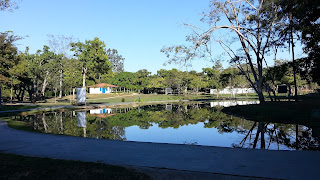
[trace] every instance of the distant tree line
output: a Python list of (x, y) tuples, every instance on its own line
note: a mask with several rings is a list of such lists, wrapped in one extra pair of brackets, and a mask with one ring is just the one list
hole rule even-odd
[[(8, 99), (5, 100), (14, 100), (23, 101), (27, 99), (32, 102), (54, 96), (60, 98), (71, 93), (75, 87), (80, 87), (94, 84), (102, 82), (103, 78), (109, 76), (113, 73), (119, 73), (123, 71), (123, 64), (124, 58), (114, 49), (105, 49), (105, 43), (97, 38), (83, 42), (69, 42), (66, 38), (62, 36), (58, 38), (66, 41), (62, 44), (57, 43), (57, 39), (51, 39), (50, 46), (44, 45), (42, 49), (33, 54), (29, 52), (29, 47), (26, 48), (24, 52), (20, 52), (14, 44), (20, 37), (15, 35), (11, 32), (0, 33), (0, 76), (2, 95)], [(65, 49), (64, 52), (58, 50), (62, 45)]]
[[(112, 84), (117, 86), (116, 91), (123, 92), (164, 93), (164, 89), (168, 87), (173, 89), (176, 94), (205, 92), (209, 89), (222, 89), (226, 87), (237, 88), (247, 88), (251, 86), (246, 77), (241, 70), (235, 66), (231, 66), (227, 68), (223, 68), (219, 60), (211, 67), (203, 68), (202, 72), (190, 71), (182, 71), (175, 69), (168, 70), (162, 69), (158, 70), (156, 74), (153, 74), (146, 69), (142, 69), (136, 72), (125, 72), (123, 63), (125, 59), (114, 49), (106, 49), (105, 43), (97, 38), (83, 42), (70, 42), (67, 39), (64, 53), (56, 49), (62, 44), (53, 43), (58, 40), (51, 39), (50, 47), (46, 45), (40, 50), (33, 54), (29, 52), (29, 47), (26, 48), (24, 52), (19, 52), (14, 43), (22, 38), (15, 35), (11, 32), (0, 33), (0, 53), (1, 71), (0, 75), (1, 85), (4, 92), (2, 96), (8, 101), (13, 100), (21, 101), (28, 100), (33, 102), (50, 97), (54, 97), (61, 98), (65, 95), (72, 94), (75, 87), (81, 87), (101, 83), (105, 83)], [(274, 89), (276, 85), (281, 84), (293, 85), (293, 81), (292, 77), (293, 71), (291, 62), (285, 61), (276, 61), (276, 66), (262, 69), (265, 86)], [(300, 87), (312, 84), (315, 81), (312, 75), (310, 68), (306, 67), (303, 60), (299, 60), (297, 64), (298, 73), (297, 80)], [(242, 69), (249, 69), (247, 64), (242, 64)], [(65, 37), (57, 37), (65, 40)]]

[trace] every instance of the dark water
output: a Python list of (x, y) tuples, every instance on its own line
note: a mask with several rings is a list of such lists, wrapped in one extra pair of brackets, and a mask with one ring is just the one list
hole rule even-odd
[[(205, 104), (173, 104), (151, 105), (139, 107), (124, 108), (100, 109), (85, 111), (76, 111), (54, 112), (24, 116), (11, 117), (16, 120), (21, 120), (27, 122), (33, 129), (45, 133), (60, 134), (85, 137), (90, 138), (150, 142), (170, 143), (227, 147), (250, 148), (280, 150), (319, 150), (320, 131), (319, 127), (307, 127), (302, 125), (255, 122), (228, 115), (221, 112), (222, 107), (216, 105), (230, 106), (235, 104), (235, 102), (214, 102)], [(247, 102), (236, 102), (239, 104), (247, 104)]]

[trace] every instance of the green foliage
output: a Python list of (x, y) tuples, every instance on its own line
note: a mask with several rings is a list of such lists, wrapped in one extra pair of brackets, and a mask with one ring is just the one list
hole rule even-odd
[(13, 43), (18, 40), (22, 38), (21, 37), (13, 35), (11, 32), (3, 32), (5, 33), (0, 33), (0, 65), (1, 63), (0, 70), (0, 81), (1, 83), (8, 82), (9, 80), (10, 74), (9, 76), (9, 71), (12, 67), (18, 63), (20, 59), (17, 56), (18, 53), (16, 48)]
[(125, 59), (126, 58), (124, 58), (120, 55), (119, 55), (117, 50), (115, 49), (110, 49), (110, 47), (107, 51), (108, 59), (112, 65), (112, 71), (115, 73), (119, 73), (124, 71), (124, 64), (123, 64)]
[(108, 56), (105, 47), (106, 46), (104, 42), (99, 40), (97, 37), (93, 39), (95, 40), (86, 40), (85, 43), (79, 42), (75, 43), (71, 43), (71, 51), (74, 51), (74, 56), (76, 56), (79, 61), (80, 67), (82, 67), (82, 74), (85, 76), (82, 78), (86, 78), (87, 75), (91, 78), (95, 79), (96, 82), (100, 78), (102, 74), (105, 74), (110, 73), (112, 64), (108, 61)]
[(12, 11), (13, 9), (17, 9), (18, 7), (15, 1), (14, 3), (14, 0), (0, 0), (0, 11), (6, 11), (4, 10)]
[[(274, 85), (279, 85), (284, 84), (289, 85), (289, 86), (294, 84), (293, 73), (292, 63), (284, 61), (285, 62), (279, 61), (277, 61), (276, 66), (268, 68), (266, 71), (265, 77), (265, 81), (269, 81), (273, 82)], [(300, 75), (298, 74), (296, 75), (297, 81), (297, 86), (302, 86), (306, 84), (306, 80), (302, 80)]]

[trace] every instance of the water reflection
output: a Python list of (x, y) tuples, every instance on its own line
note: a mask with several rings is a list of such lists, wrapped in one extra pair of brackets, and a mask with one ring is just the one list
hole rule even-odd
[(210, 106), (213, 107), (218, 106), (227, 107), (239, 105), (245, 105), (254, 104), (258, 104), (261, 102), (257, 101), (213, 101), (215, 102), (210, 102)]
[(86, 116), (86, 112), (84, 111), (80, 111), (82, 112), (77, 112), (77, 126), (81, 128), (83, 128), (83, 137), (86, 137), (86, 123), (87, 125)]
[(125, 108), (100, 109), (85, 111), (77, 111), (53, 112), (28, 116), (19, 116), (12, 117), (26, 122), (36, 130), (39, 130), (45, 133), (61, 134), (86, 137), (90, 138), (122, 140), (171, 143), (190, 144), (244, 148), (254, 148), (282, 150), (285, 149), (320, 150), (319, 145), (320, 127), (308, 127), (303, 125), (248, 121), (244, 119), (227, 115), (221, 112), (221, 104), (228, 105), (226, 102), (202, 104), (200, 103), (188, 104), (174, 104), (154, 105)]

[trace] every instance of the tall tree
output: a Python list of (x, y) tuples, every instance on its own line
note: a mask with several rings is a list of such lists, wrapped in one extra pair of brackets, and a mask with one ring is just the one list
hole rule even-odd
[(108, 73), (111, 68), (111, 64), (108, 60), (108, 56), (106, 52), (105, 46), (106, 46), (104, 42), (99, 40), (97, 37), (93, 39), (95, 40), (86, 40), (85, 43), (78, 42), (76, 43), (71, 43), (71, 51), (75, 52), (74, 57), (75, 55), (80, 62), (82, 68), (83, 86), (84, 87), (86, 87), (85, 83), (87, 75), (89, 71), (93, 76), (93, 74)]
[(3, 32), (5, 33), (0, 33), (0, 106), (2, 101), (1, 96), (1, 89), (2, 89), (1, 85), (9, 82), (10, 75), (9, 71), (12, 67), (18, 63), (19, 59), (17, 56), (17, 49), (14, 45), (14, 42), (20, 39), (21, 39), (21, 37), (13, 35), (11, 32)]
[(112, 71), (115, 73), (119, 73), (124, 71), (124, 63), (123, 65), (125, 58), (122, 57), (122, 55), (120, 55), (116, 49), (110, 49), (110, 47), (107, 51), (108, 58), (109, 60), (112, 64)]
[(320, 14), (319, 8), (320, 6), (320, 1), (310, 0), (294, 0), (290, 1), (286, 0), (280, 0), (280, 4), (283, 10), (281, 11), (285, 14), (291, 14), (290, 28), (292, 28), (295, 32), (299, 32), (301, 42), (305, 45), (303, 51), (308, 54), (308, 58), (304, 59), (306, 64), (311, 67), (310, 75), (312, 76), (314, 81), (320, 84), (320, 25), (320, 20), (319, 22)]
[[(212, 0), (210, 4), (211, 10), (204, 15), (203, 21), (208, 23), (209, 27), (206, 30), (191, 24), (184, 24), (192, 30), (193, 34), (187, 37), (187, 41), (192, 43), (190, 46), (183, 45), (164, 48), (160, 51), (165, 52), (170, 62), (185, 62), (197, 58), (201, 58), (212, 54), (211, 43), (214, 41), (221, 45), (230, 58), (230, 62), (236, 65), (245, 76), (258, 95), (261, 103), (265, 101), (263, 93), (263, 68), (265, 64), (265, 59), (266, 53), (269, 49), (272, 43), (271, 37), (274, 35), (274, 28), (277, 18), (278, 7), (273, 0), (240, 0), (236, 1), (230, 0)], [(225, 30), (224, 32), (229, 34), (230, 39), (241, 49), (237, 51), (232, 47), (227, 39), (221, 39), (213, 34), (219, 30)], [(250, 71), (243, 69), (242, 64), (247, 64)], [(250, 73), (253, 75), (251, 79)]]
[(70, 37), (65, 36), (61, 35), (57, 36), (51, 35), (47, 35), (49, 39), (49, 45), (55, 54), (57, 54), (56, 59), (56, 63), (58, 64), (57, 69), (57, 70), (59, 73), (59, 97), (61, 100), (63, 91), (62, 89), (63, 83), (63, 73), (64, 69), (63, 64), (64, 66), (63, 61), (65, 62), (70, 55), (68, 54), (71, 47), (70, 45), (73, 41), (74, 43), (74, 38), (72, 36)]

